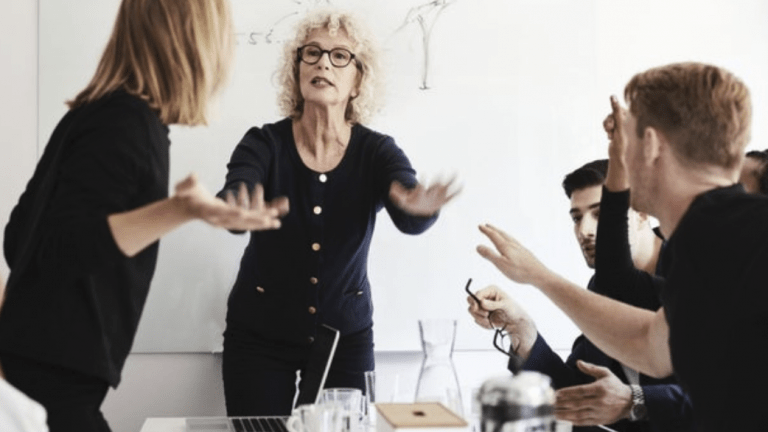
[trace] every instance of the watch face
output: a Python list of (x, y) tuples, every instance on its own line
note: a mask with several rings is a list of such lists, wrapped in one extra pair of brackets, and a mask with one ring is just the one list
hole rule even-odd
[(647, 409), (645, 405), (641, 404), (637, 404), (632, 407), (631, 414), (633, 420), (639, 420), (645, 418), (647, 414)]

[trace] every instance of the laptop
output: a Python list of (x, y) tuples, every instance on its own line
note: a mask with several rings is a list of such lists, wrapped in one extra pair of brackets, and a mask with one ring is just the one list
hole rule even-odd
[[(339, 338), (339, 331), (322, 323), (318, 328), (310, 353), (306, 370), (302, 377), (302, 390), (295, 405), (300, 405), (319, 402), (320, 397), (335, 353)], [(186, 431), (191, 432), (287, 432), (286, 423), (288, 416), (257, 416), (255, 417), (194, 417), (186, 419)]]

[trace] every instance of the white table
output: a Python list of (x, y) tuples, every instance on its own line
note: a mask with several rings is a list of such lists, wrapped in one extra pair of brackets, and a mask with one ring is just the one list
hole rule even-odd
[(147, 418), (144, 423), (140, 431), (141, 432), (186, 432), (185, 417), (169, 417), (167, 418)]

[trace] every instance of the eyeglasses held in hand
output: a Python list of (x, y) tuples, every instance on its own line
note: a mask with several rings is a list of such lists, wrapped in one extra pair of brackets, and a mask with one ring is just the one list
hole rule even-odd
[(355, 54), (344, 48), (334, 48), (330, 50), (325, 50), (315, 45), (305, 45), (297, 49), (298, 59), (310, 65), (313, 65), (319, 62), (322, 56), (327, 53), (330, 61), (333, 66), (339, 68), (345, 67), (355, 58)]
[[(504, 328), (503, 320), (497, 320), (503, 324), (499, 325), (494, 324), (494, 316), (496, 313), (498, 318), (503, 317), (497, 314), (503, 314), (502, 310), (496, 310), (488, 311), (488, 319), (490, 327), (495, 330), (493, 344), (496, 349), (508, 356), (514, 355), (517, 349), (512, 350), (510, 339)], [(472, 280), (470, 277), (465, 287), (465, 290), (468, 294), (477, 304), (481, 310), (485, 310), (482, 306), (480, 299), (473, 293), (469, 290)]]

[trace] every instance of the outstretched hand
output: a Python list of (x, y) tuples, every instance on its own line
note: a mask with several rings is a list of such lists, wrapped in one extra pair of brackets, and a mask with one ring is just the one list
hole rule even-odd
[(607, 368), (578, 360), (577, 365), (582, 372), (595, 378), (594, 382), (588, 384), (562, 388), (556, 392), (556, 415), (558, 419), (570, 421), (576, 426), (590, 426), (604, 424), (611, 424), (628, 417), (632, 402), (632, 393), (630, 387), (621, 380)]
[(259, 183), (250, 195), (245, 185), (241, 184), (239, 193), (236, 198), (231, 192), (227, 194), (226, 201), (222, 201), (214, 196), (200, 183), (195, 174), (191, 174), (176, 185), (174, 199), (180, 203), (187, 214), (194, 218), (201, 219), (213, 226), (239, 231), (268, 230), (281, 227), (280, 218), (288, 213), (289, 207), (287, 198), (281, 197), (268, 202), (264, 200), (264, 189)]
[(446, 182), (438, 181), (430, 185), (426, 186), (420, 183), (410, 190), (397, 181), (393, 181), (390, 186), (389, 197), (392, 202), (402, 210), (409, 214), (416, 216), (431, 216), (438, 212), (441, 208), (455, 197), (461, 191), (455, 187), (455, 177)]
[(494, 264), (508, 278), (518, 283), (536, 285), (549, 270), (528, 250), (512, 237), (503, 231), (489, 224), (479, 226), (480, 231), (488, 237), (494, 245), (496, 250), (484, 245), (477, 246), (477, 251), (480, 255)]

